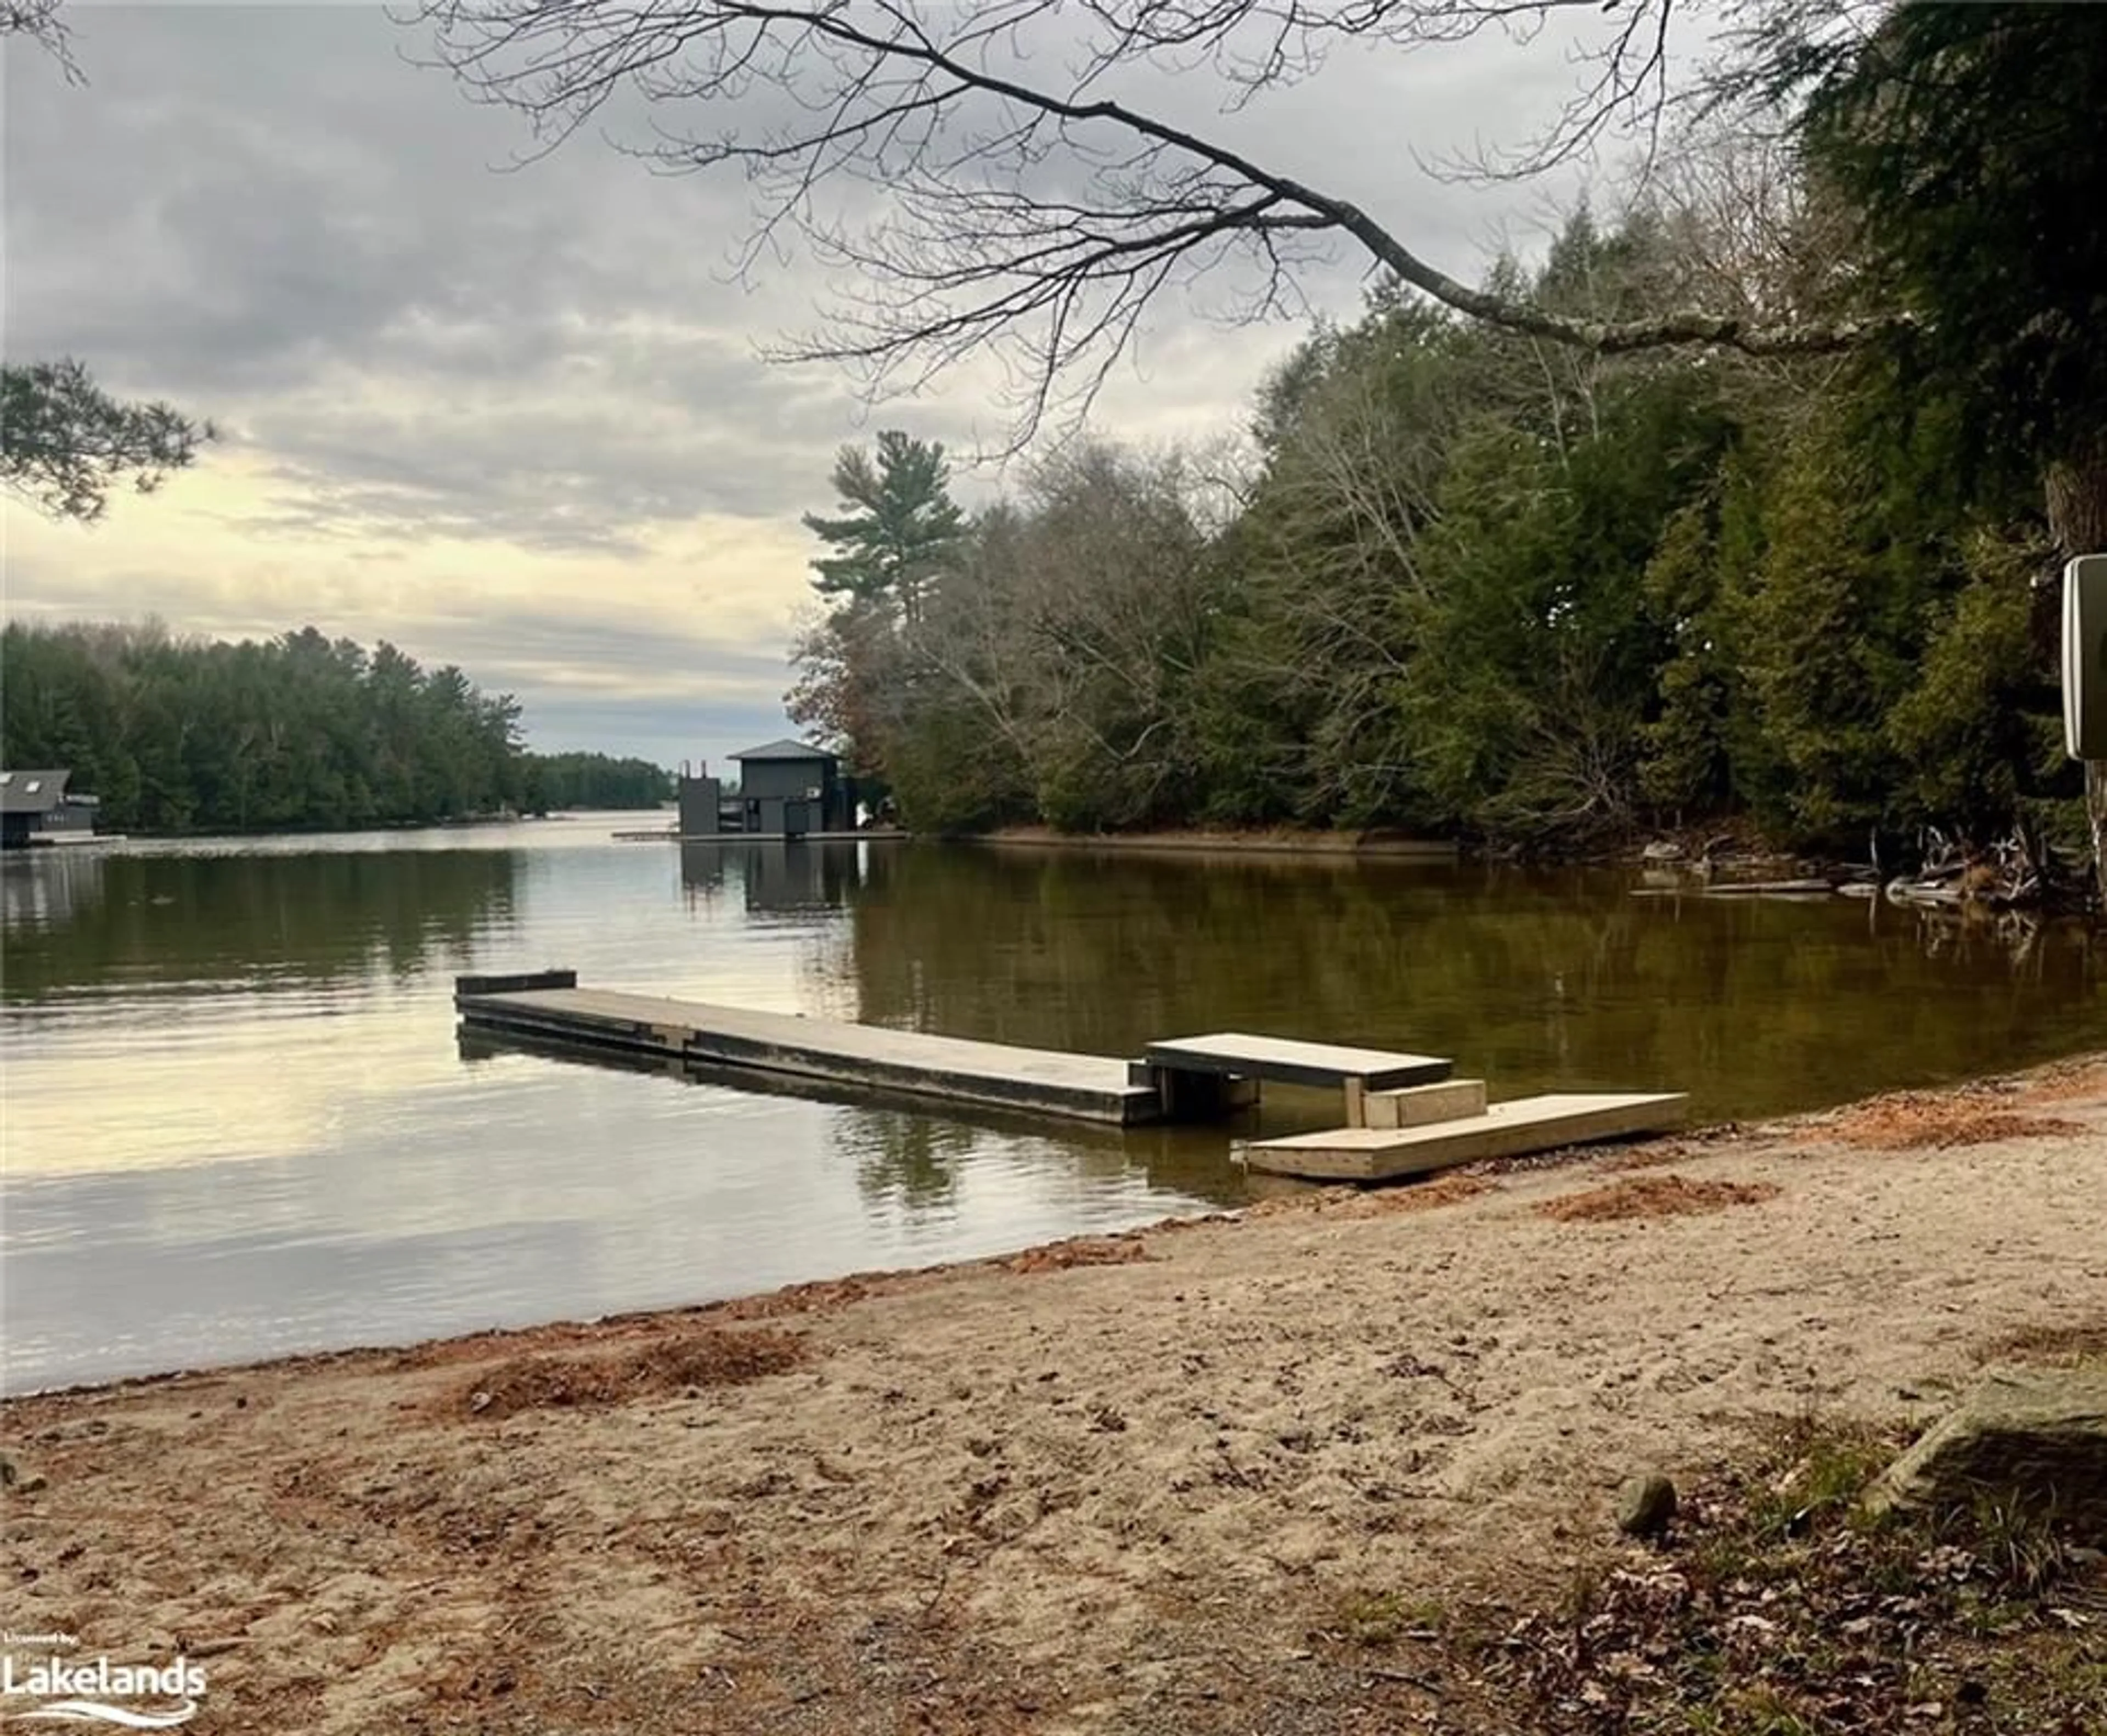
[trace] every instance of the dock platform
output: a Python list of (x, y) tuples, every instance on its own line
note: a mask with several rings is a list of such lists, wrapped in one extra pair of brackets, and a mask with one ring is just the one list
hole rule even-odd
[(1145, 1062), (1161, 1070), (1225, 1075), (1308, 1086), (1337, 1087), (1357, 1080), (1366, 1091), (1377, 1091), (1432, 1083), (1448, 1078), (1453, 1064), (1447, 1059), (1242, 1033), (1220, 1033), (1149, 1043), (1145, 1049)]
[(1022, 1047), (640, 994), (578, 988), (573, 971), (456, 979), (456, 1007), (465, 1025), (483, 1030), (596, 1045), (688, 1061), (1124, 1125), (1157, 1120), (1163, 1113), (1157, 1089), (1130, 1082), (1125, 1060)]
[(1469, 1163), (1672, 1128), (1683, 1121), (1688, 1098), (1683, 1093), (1560, 1093), (1516, 1099), (1415, 1124), (1404, 1114), (1391, 1125), (1362, 1125), (1237, 1145), (1234, 1154), (1249, 1169), (1263, 1173), (1319, 1181), (1382, 1182), (1421, 1175)]
[(1260, 1082), (1342, 1089), (1348, 1124), (1363, 1125), (1370, 1094), (1446, 1080), (1453, 1062), (1443, 1058), (1233, 1031), (1150, 1043), (1135, 1070), (1136, 1081), (1154, 1083), (1170, 1115), (1187, 1105), (1202, 1110), (1255, 1104)]
[(1149, 1043), (1139, 1060), (1043, 1050), (646, 994), (581, 988), (573, 971), (457, 976), (455, 1001), (465, 1036), (640, 1056), (735, 1080), (740, 1075), (1062, 1117), (1120, 1126), (1218, 1118), (1256, 1104), (1262, 1081), (1343, 1089), (1347, 1125), (1329, 1131), (1236, 1143), (1233, 1154), (1251, 1171), (1321, 1180), (1378, 1183), (1471, 1162), (1671, 1128), (1682, 1119), (1687, 1098), (1674, 1093), (1565, 1093), (1489, 1104), (1483, 1079), (1453, 1079), (1448, 1059), (1245, 1033), (1220, 1033)]

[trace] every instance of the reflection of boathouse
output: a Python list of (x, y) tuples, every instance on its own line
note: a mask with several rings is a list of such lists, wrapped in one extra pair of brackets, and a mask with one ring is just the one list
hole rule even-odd
[(852, 832), (856, 828), (854, 783), (840, 774), (838, 756), (808, 743), (784, 738), (730, 756), (740, 765), (739, 789), (727, 796), (719, 779), (705, 775), (680, 779), (679, 832), (682, 837), (703, 837), (730, 833), (791, 838), (815, 833)]
[(681, 853), (682, 880), (690, 890), (713, 895), (730, 883), (743, 889), (744, 908), (751, 912), (788, 913), (844, 908), (865, 885), (877, 865), (866, 846), (851, 841), (811, 841), (793, 840), (742, 850), (720, 843), (683, 846)]

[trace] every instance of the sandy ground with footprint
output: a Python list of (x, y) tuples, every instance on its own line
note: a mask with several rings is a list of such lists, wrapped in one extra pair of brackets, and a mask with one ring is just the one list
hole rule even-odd
[(5, 1628), (157, 1662), (179, 1646), (210, 1672), (198, 1731), (321, 1732), (1352, 1730), (1479, 1728), (1407, 1671), (1371, 1671), (1324, 1643), (1341, 1609), (1375, 1596), (1404, 1611), (1512, 1605), (1619, 1547), (1609, 1516), (1615, 1484), (1640, 1467), (1698, 1478), (1743, 1447), (1757, 1421), (1808, 1411), (1906, 1421), (1933, 1416), (2015, 1337), (2036, 1328), (2107, 1322), (2107, 1057), (2006, 1080), (1386, 1192), (1267, 1201), (1232, 1216), (923, 1274), (852, 1280), (704, 1309), (199, 1375), (7, 1403), (0, 1433), (19, 1479), (5, 1503)]

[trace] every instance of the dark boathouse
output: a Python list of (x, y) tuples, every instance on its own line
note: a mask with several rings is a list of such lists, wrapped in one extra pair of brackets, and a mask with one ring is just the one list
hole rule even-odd
[(856, 828), (852, 785), (841, 776), (838, 756), (809, 743), (784, 738), (731, 756), (740, 765), (739, 800), (745, 832), (795, 837), (813, 832), (848, 832)]
[(730, 756), (741, 767), (739, 789), (734, 794), (725, 794), (717, 778), (707, 775), (682, 777), (679, 790), (678, 835), (689, 839), (726, 834), (782, 837), (855, 831), (856, 823), (855, 781), (841, 775), (838, 756), (809, 743), (785, 738)]
[(67, 793), (70, 772), (65, 769), (0, 770), (0, 848), (87, 841), (94, 836), (99, 805), (94, 796)]

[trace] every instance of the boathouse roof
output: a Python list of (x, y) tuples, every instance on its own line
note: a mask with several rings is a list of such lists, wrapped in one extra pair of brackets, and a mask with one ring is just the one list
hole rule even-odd
[(69, 769), (29, 769), (22, 770), (0, 770), (0, 814), (44, 814), (56, 809), (64, 800), (65, 786), (71, 774)]
[(826, 749), (810, 743), (784, 738), (730, 755), (730, 758), (737, 761), (764, 760), (835, 760), (838, 756)]

